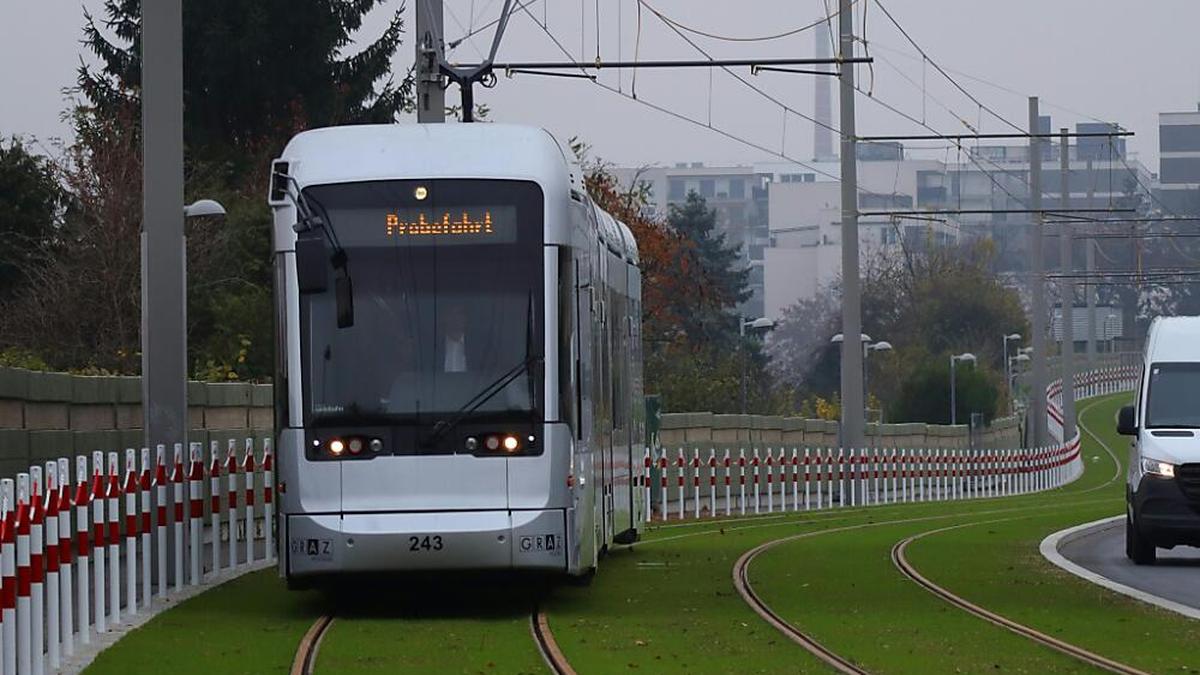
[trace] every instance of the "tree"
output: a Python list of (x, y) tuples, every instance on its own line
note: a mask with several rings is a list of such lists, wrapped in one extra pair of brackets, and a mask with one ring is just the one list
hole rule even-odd
[(53, 163), (46, 158), (30, 152), (20, 139), (14, 137), (6, 144), (0, 142), (0, 239), (4, 244), (0, 249), (0, 298), (11, 294), (15, 286), (28, 277), (38, 260), (38, 252), (52, 244), (62, 235), (63, 222), (69, 203), (69, 197), (59, 184)]
[[(967, 411), (983, 412), (990, 420), (1002, 389), (1003, 358), (999, 336), (1013, 332), (1029, 333), (1018, 294), (991, 272), (993, 249), (986, 241), (955, 247), (930, 247), (872, 258), (863, 265), (863, 331), (876, 340), (888, 340), (894, 349), (871, 356), (865, 366), (870, 370), (870, 393), (889, 406), (891, 420), (938, 422), (949, 417), (948, 364), (948, 355), (969, 351), (978, 356), (978, 365), (968, 377), (960, 368), (960, 382), (968, 382), (959, 403), (965, 421)], [(818, 395), (827, 398), (840, 387), (840, 347), (829, 342), (831, 336), (840, 331), (840, 288), (836, 283), (815, 297), (788, 308), (769, 348), (778, 377), (792, 386), (796, 403)], [(919, 403), (908, 400), (914, 396), (922, 399)]]
[(715, 232), (716, 212), (708, 207), (704, 198), (691, 191), (682, 207), (671, 203), (668, 214), (668, 226), (688, 242), (690, 287), (691, 291), (674, 297), (676, 315), (683, 317), (684, 328), (694, 339), (718, 345), (735, 346), (740, 332), (737, 323), (740, 319), (733, 311), (736, 306), (750, 297), (749, 284), (749, 268), (741, 265), (740, 246), (727, 245), (725, 234)]
[[(391, 62), (403, 36), (402, 5), (394, 10), (383, 33), (352, 54), (349, 48), (360, 35), (364, 17), (383, 4), (378, 0), (343, 0), (312, 2), (214, 0), (184, 5), (183, 26), (186, 181), (187, 198), (210, 197), (222, 201), (229, 214), (221, 223), (188, 223), (188, 334), (193, 374), (208, 377), (255, 379), (270, 377), (273, 360), (271, 293), (271, 220), (264, 199), (270, 163), (291, 136), (302, 129), (339, 124), (388, 123), (412, 107), (412, 73), (397, 81), (391, 74)], [(140, 83), (140, 0), (106, 0), (99, 20), (88, 14), (84, 27), (84, 44), (99, 58), (100, 68), (80, 67), (77, 88), (85, 100), (76, 113), (77, 123), (107, 129), (133, 109), (130, 131), (137, 136)], [(127, 186), (140, 204), (140, 180)], [(140, 172), (140, 153), (130, 170)], [(137, 313), (124, 317), (137, 326)], [(137, 305), (124, 305), (125, 312), (134, 311)]]

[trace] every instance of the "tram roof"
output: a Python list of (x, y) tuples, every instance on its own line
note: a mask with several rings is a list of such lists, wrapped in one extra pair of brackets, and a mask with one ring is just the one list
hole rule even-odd
[(554, 137), (544, 129), (527, 126), (485, 123), (469, 124), (413, 124), (359, 125), (321, 128), (300, 133), (289, 142), (280, 158), (295, 164), (289, 171), (302, 186), (318, 184), (413, 178), (461, 178), (529, 180), (539, 183), (547, 194), (569, 194), (569, 168), (567, 154)]

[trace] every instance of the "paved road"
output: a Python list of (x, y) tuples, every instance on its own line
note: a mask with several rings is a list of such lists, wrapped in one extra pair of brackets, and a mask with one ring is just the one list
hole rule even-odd
[(1177, 547), (1170, 550), (1158, 548), (1158, 563), (1153, 566), (1136, 566), (1126, 558), (1124, 551), (1124, 521), (1120, 520), (1072, 541), (1060, 548), (1060, 553), (1069, 560), (1111, 580), (1200, 610), (1200, 549), (1189, 547)]

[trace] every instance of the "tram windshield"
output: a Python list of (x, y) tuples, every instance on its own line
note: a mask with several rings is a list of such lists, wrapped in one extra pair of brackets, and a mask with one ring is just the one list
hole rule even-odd
[(338, 329), (333, 289), (302, 296), (306, 418), (309, 424), (413, 423), (433, 425), (467, 412), (475, 419), (527, 418), (539, 408), (540, 388), (534, 382), (543, 349), (542, 198), (540, 188), (526, 182), (448, 180), (375, 182), (309, 187), (304, 194), (321, 206), (347, 256), (353, 287), (354, 325)]

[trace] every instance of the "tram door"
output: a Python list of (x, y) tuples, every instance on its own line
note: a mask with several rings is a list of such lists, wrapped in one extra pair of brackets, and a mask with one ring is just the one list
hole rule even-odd
[(613, 395), (613, 353), (612, 348), (614, 335), (611, 281), (612, 267), (608, 252), (601, 246), (598, 251), (601, 270), (601, 282), (596, 285), (600, 300), (601, 340), (598, 351), (601, 362), (597, 379), (601, 389), (599, 397), (601, 414), (598, 439), (601, 459), (601, 495), (604, 541), (605, 545), (612, 540), (613, 532)]

